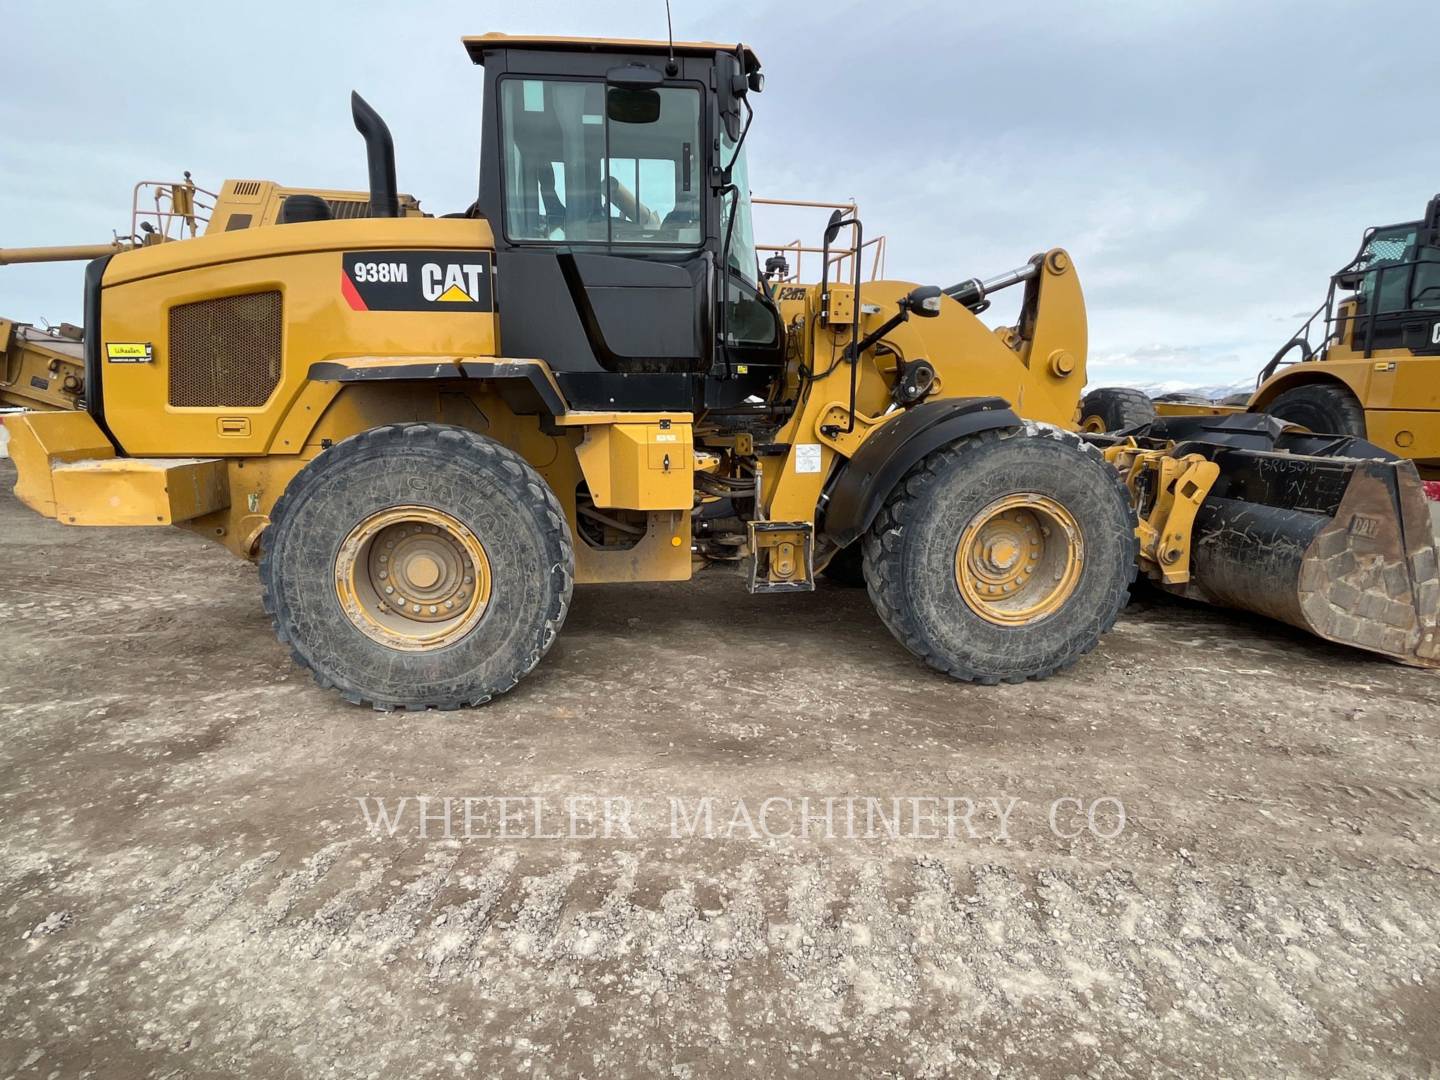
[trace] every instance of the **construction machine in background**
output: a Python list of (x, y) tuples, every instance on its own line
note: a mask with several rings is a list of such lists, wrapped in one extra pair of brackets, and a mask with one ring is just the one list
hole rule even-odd
[(1366, 229), (1357, 255), (1331, 277), (1325, 301), (1259, 372), (1255, 390), (1244, 401), (1232, 404), (1192, 400), (1149, 399), (1141, 390), (1099, 387), (1086, 393), (1082, 406), (1082, 428), (1094, 431), (1124, 430), (1158, 417), (1221, 416), (1244, 412), (1264, 413), (1311, 430), (1365, 439), (1391, 453), (1414, 460), (1423, 478), (1440, 481), (1440, 195), (1430, 199), (1422, 219)]
[[(355, 217), (368, 213), (368, 192), (290, 188), (265, 180), (226, 180), (218, 194), (198, 187), (187, 171), (181, 181), (141, 181), (133, 187), (129, 232), (99, 244), (0, 248), (0, 266), (70, 261), (87, 262), (137, 248), (196, 237), (210, 231), (221, 232), (272, 225), (284, 220), (306, 220), (320, 203), (331, 218)], [(84, 401), (83, 329), (68, 323), (44, 328), (0, 317), (0, 409), (22, 408), (32, 410), (77, 409)], [(401, 194), (398, 199), (403, 213), (419, 216), (419, 204), (412, 196)], [(286, 204), (295, 196), (301, 196), (286, 211)]]
[[(95, 259), (86, 269), (85, 410), (7, 416), (21, 502), (67, 525), (179, 525), (258, 562), (263, 602), (279, 638), (322, 685), (378, 708), (465, 707), (506, 691), (537, 664), (561, 631), (575, 584), (685, 580), (706, 564), (730, 569), (752, 594), (812, 591), (819, 572), (852, 558), (885, 625), (918, 658), (955, 678), (989, 684), (1046, 676), (1080, 659), (1114, 622), (1140, 569), (1171, 588), (1283, 619), (1413, 665), (1440, 666), (1435, 549), (1413, 526), (1414, 467), (1360, 441), (1306, 442), (1256, 416), (1120, 437), (1075, 432), (1087, 348), (1084, 298), (1069, 255), (1051, 248), (1008, 273), (946, 287), (863, 277), (868, 242), (854, 206), (835, 207), (818, 244), (817, 279), (792, 277), (780, 252), (758, 265), (744, 144), (763, 79), (755, 52), (742, 45), (482, 35), (463, 42), (486, 76), (478, 201), (445, 218), (406, 216), (397, 193), (393, 140), (378, 113), (352, 94), (352, 117), (366, 144), (370, 180), (366, 216), (342, 217), (312, 198), (276, 228), (226, 230)], [(991, 329), (977, 317), (1000, 288), (1024, 289), (1017, 323)], [(717, 614), (716, 634), (744, 632)]]
[(83, 330), (71, 323), (45, 329), (0, 318), (0, 409), (22, 408), (36, 410), (78, 408), (83, 396)]

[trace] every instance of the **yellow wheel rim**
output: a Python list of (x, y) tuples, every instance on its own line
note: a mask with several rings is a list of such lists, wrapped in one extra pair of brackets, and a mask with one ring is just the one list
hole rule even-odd
[(1085, 432), (1094, 433), (1105, 433), (1107, 429), (1105, 422), (1099, 415), (1090, 415), (1083, 418), (1080, 423), (1080, 430)]
[(335, 562), (335, 586), (342, 609), (359, 630), (375, 641), (398, 650), (417, 651), (441, 648), (461, 639), (477, 625), (488, 607), (492, 581), (486, 550), (473, 532), (451, 515), (427, 507), (401, 506), (374, 513), (359, 523), (343, 541)]
[(1061, 609), (1078, 585), (1084, 554), (1082, 534), (1073, 516), (1053, 498), (1035, 493), (1016, 493), (996, 500), (976, 514), (963, 529), (956, 550), (955, 578), (962, 598), (978, 616), (1000, 626), (1016, 626), (1041, 620)]

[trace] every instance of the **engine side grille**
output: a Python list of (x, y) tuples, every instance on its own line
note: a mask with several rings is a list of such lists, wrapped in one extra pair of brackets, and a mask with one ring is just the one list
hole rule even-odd
[(279, 382), (281, 371), (282, 297), (278, 290), (199, 301), (171, 308), (169, 322), (169, 404), (180, 407), (257, 407), (263, 405)]
[(368, 201), (327, 199), (333, 220), (343, 220), (365, 218), (370, 217), (370, 209)]

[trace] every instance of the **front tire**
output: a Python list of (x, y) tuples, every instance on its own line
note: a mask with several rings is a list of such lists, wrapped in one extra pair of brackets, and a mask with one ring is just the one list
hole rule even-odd
[(1328, 384), (1310, 384), (1293, 388), (1280, 394), (1263, 411), (1279, 419), (1303, 426), (1315, 434), (1366, 436), (1365, 413), (1360, 403), (1346, 387)]
[(534, 667), (553, 643), (569, 609), (574, 575), (572, 540), (561, 506), (541, 477), (521, 457), (490, 439), (463, 428), (417, 422), (373, 428), (342, 441), (314, 460), (295, 478), (277, 502), (263, 540), (260, 570), (265, 606), (279, 638), (322, 687), (337, 689), (347, 700), (384, 709), (456, 708), (482, 703), (508, 690)]
[(960, 680), (991, 684), (1047, 677), (1091, 650), (1125, 605), (1137, 568), (1136, 519), (1117, 473), (1096, 450), (1069, 432), (1028, 424), (1019, 430), (986, 432), (937, 450), (918, 463), (897, 486), (864, 539), (865, 575), (876, 610), (897, 639), (925, 663)]

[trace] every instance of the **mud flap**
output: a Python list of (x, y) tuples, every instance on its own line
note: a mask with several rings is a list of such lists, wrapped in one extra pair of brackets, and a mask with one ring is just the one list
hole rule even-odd
[(1328, 640), (1380, 653), (1405, 664), (1440, 668), (1440, 580), (1435, 537), (1420, 478), (1412, 462), (1395, 457), (1360, 439), (1312, 435), (1295, 429), (1259, 432), (1252, 429), (1242, 437), (1231, 431), (1185, 432), (1191, 437), (1175, 446), (1173, 454), (1202, 452), (1219, 466), (1220, 475), (1195, 517), (1191, 581), (1167, 588), (1181, 595), (1278, 619)]

